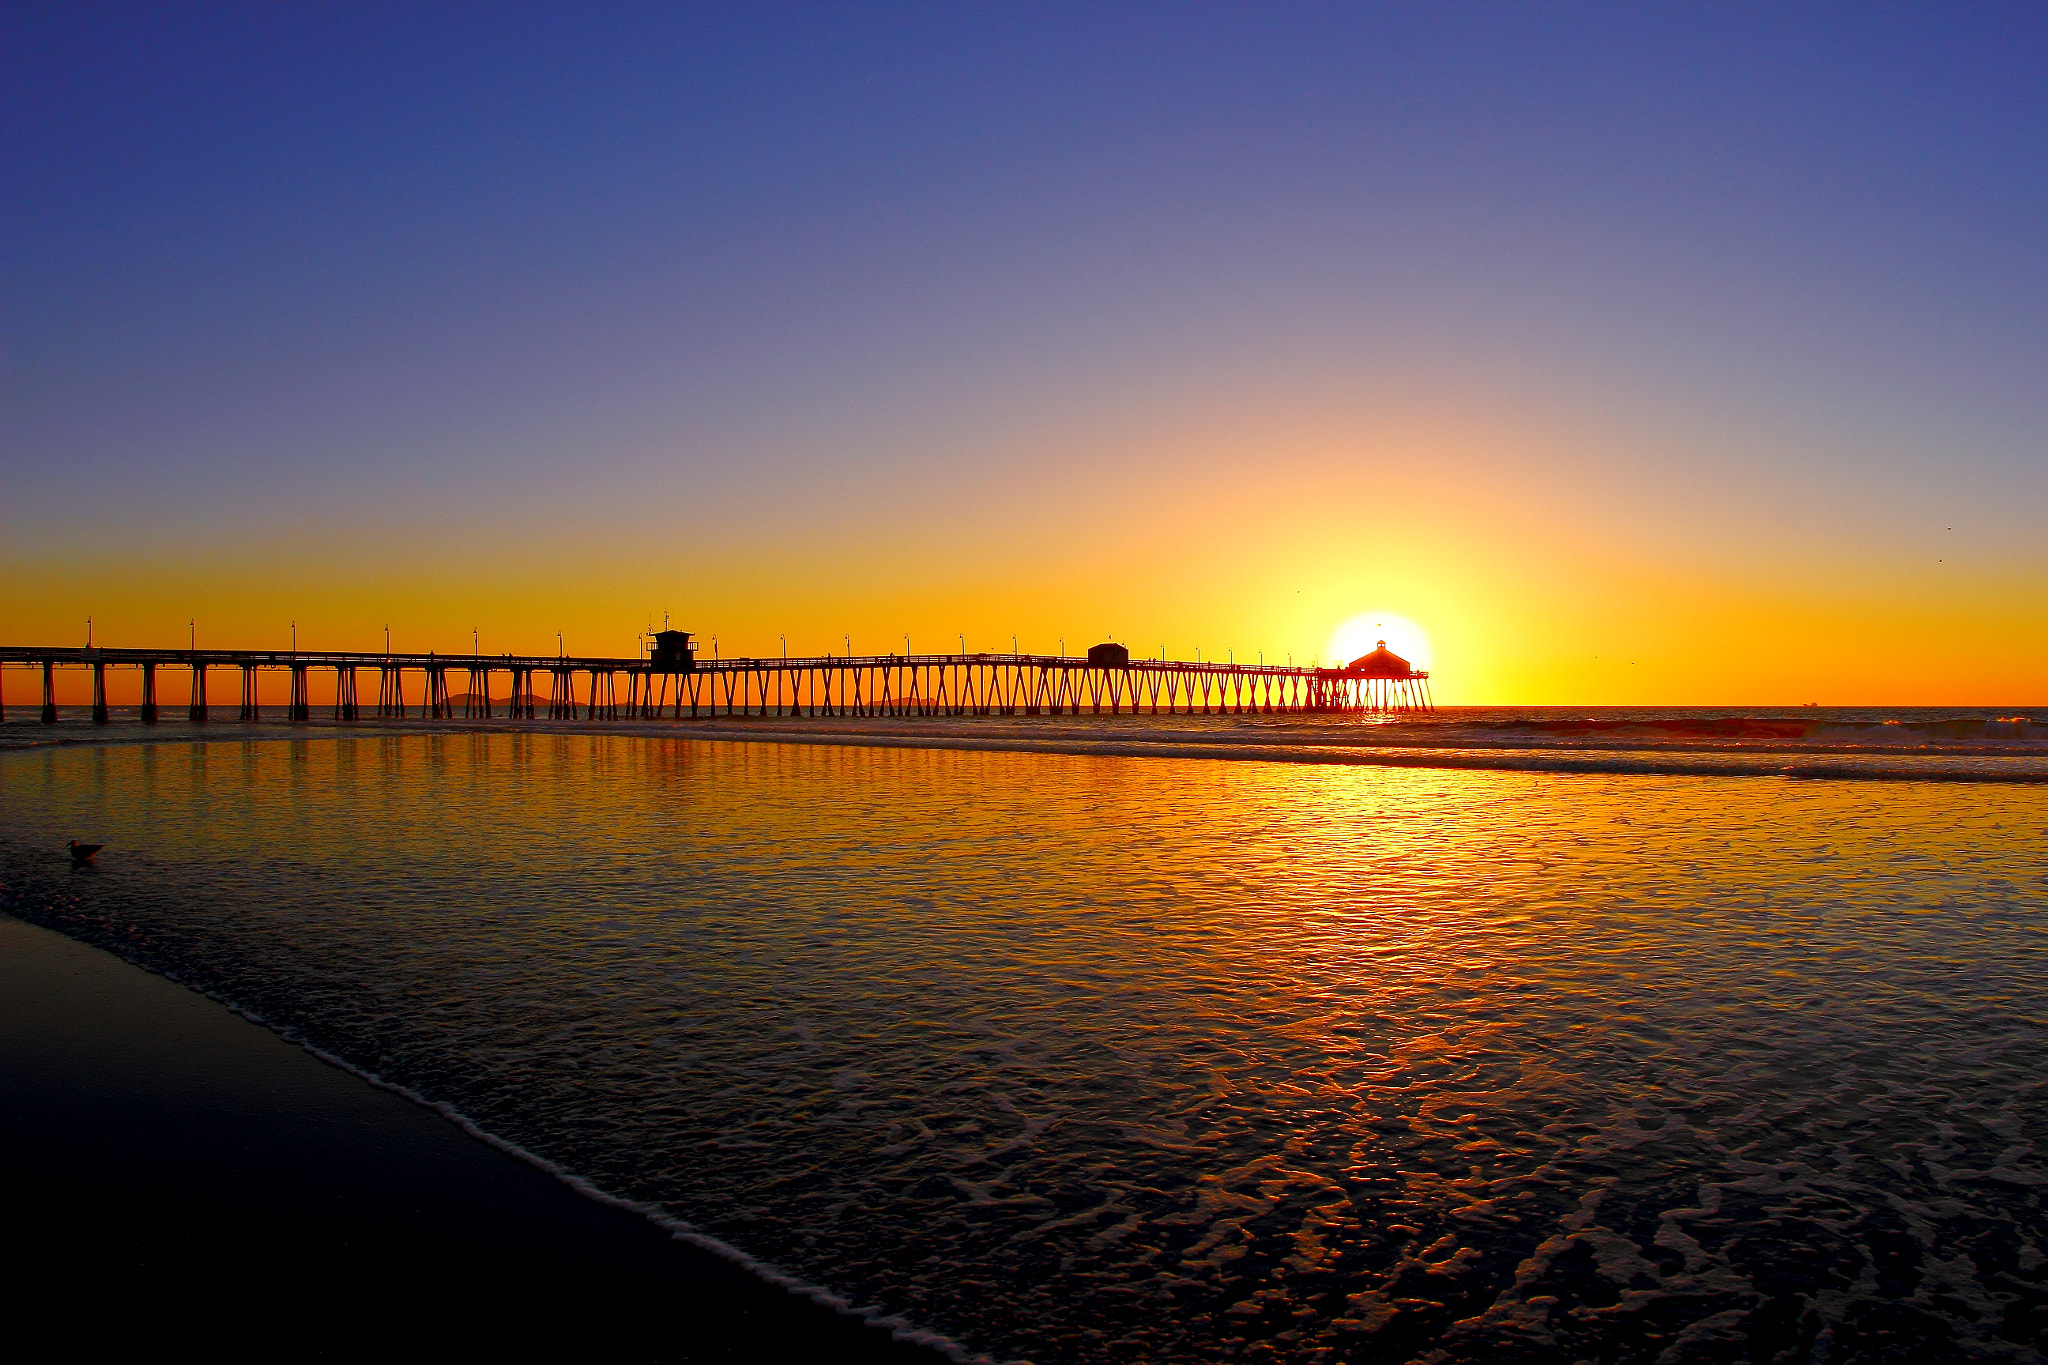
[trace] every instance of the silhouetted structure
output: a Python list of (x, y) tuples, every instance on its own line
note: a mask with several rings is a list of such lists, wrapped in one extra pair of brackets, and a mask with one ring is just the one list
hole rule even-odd
[(1361, 677), (1391, 679), (1405, 679), (1415, 676), (1409, 662), (1388, 650), (1385, 640), (1380, 640), (1375, 650), (1346, 665), (1346, 672)]
[(653, 634), (654, 647), (649, 656), (648, 664), (658, 672), (688, 672), (694, 670), (695, 662), (690, 632), (666, 629)]
[(1355, 681), (1365, 693), (1369, 701), (1368, 709), (1402, 711), (1434, 709), (1428, 705), (1426, 683), (1428, 673), (1415, 671), (1407, 660), (1391, 652), (1381, 639), (1373, 651), (1350, 662), (1343, 671), (1344, 676)]
[[(376, 717), (454, 720), (458, 709), (446, 676), (452, 668), (466, 675), (460, 718), (492, 718), (492, 676), (510, 674), (508, 719), (534, 719), (538, 708), (537, 676), (548, 674), (547, 718), (589, 720), (665, 716), (825, 716), (1163, 714), (1321, 713), (1431, 710), (1426, 674), (1382, 648), (1342, 669), (1132, 659), (1121, 644), (1094, 645), (1083, 658), (1021, 654), (974, 654), (697, 660), (687, 631), (662, 631), (647, 658), (281, 651), (0, 647), (0, 664), (41, 669), (43, 722), (56, 722), (54, 669), (80, 667), (92, 670), (93, 721), (107, 722), (106, 668), (137, 667), (143, 676), (142, 722), (155, 723), (157, 670), (166, 667), (189, 671), (189, 720), (209, 720), (207, 673), (216, 667), (239, 670), (241, 721), (259, 719), (258, 673), (277, 669), (289, 673), (288, 719), (304, 723), (313, 716), (312, 673), (333, 671), (332, 716), (339, 722), (359, 719), (357, 674), (370, 667), (380, 673)], [(408, 677), (417, 680), (417, 706), (408, 701)]]

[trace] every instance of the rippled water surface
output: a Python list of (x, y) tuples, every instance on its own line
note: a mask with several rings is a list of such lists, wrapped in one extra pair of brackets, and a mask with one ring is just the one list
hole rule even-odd
[[(464, 1112), (488, 1130), (792, 1273), (997, 1358), (1066, 1361), (2041, 1359), (2048, 1328), (2048, 1058), (2041, 1005), (2048, 901), (2048, 789), (2042, 785), (1436, 770), (1106, 756), (731, 743), (634, 735), (413, 735), (69, 748), (0, 754), (0, 859), (9, 905), (233, 1000), (298, 1037)], [(73, 834), (109, 843), (100, 868), (72, 875), (58, 851)]]

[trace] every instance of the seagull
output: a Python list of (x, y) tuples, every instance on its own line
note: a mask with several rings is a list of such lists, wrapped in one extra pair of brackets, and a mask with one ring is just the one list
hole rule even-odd
[(101, 844), (81, 844), (74, 839), (69, 842), (70, 856), (74, 866), (83, 866), (90, 862), (96, 853), (105, 847)]

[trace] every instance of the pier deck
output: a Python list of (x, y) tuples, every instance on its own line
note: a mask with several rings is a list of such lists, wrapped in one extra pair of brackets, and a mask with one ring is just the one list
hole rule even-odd
[[(332, 675), (332, 719), (345, 722), (365, 717), (573, 719), (740, 716), (1014, 716), (1102, 714), (1262, 714), (1432, 710), (1426, 670), (1395, 678), (1367, 676), (1349, 670), (1198, 661), (1138, 660), (1103, 665), (1076, 656), (980, 653), (695, 660), (686, 666), (647, 658), (266, 650), (0, 647), (0, 678), (8, 667), (40, 671), (42, 721), (57, 720), (56, 671), (91, 670), (93, 721), (108, 721), (107, 669), (136, 669), (141, 674), (140, 720), (159, 720), (159, 670), (185, 675), (188, 721), (209, 720), (208, 673), (232, 669), (240, 682), (239, 719), (259, 719), (258, 674), (281, 670), (289, 674), (288, 720), (311, 721), (313, 675)], [(375, 669), (379, 683), (374, 705), (359, 702), (358, 676)], [(492, 678), (508, 674), (495, 698)], [(4, 718), (5, 685), (0, 681), (0, 718)], [(451, 692), (451, 672), (464, 684)]]

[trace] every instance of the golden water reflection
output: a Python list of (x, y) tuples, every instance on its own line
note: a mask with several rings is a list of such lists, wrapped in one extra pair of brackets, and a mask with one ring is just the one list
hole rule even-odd
[[(0, 757), (10, 887), (65, 927), (220, 992), (330, 1051), (457, 1107), (493, 1131), (796, 1273), (997, 1354), (1047, 1360), (1529, 1358), (1850, 1358), (1920, 1340), (2036, 1350), (2043, 1120), (2042, 913), (2048, 906), (2048, 792), (2037, 787), (1430, 771), (521, 734), (447, 735), (62, 751)], [(111, 845), (104, 876), (66, 881), (31, 858), (85, 828)]]

